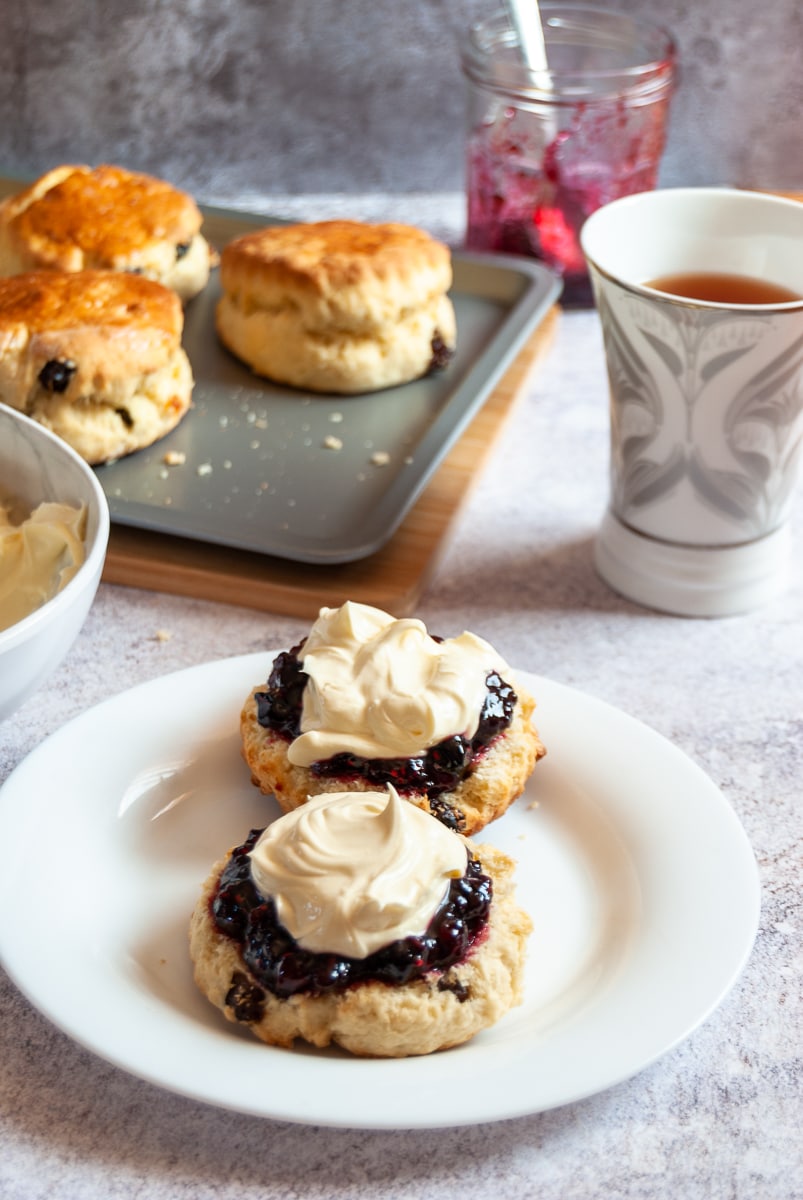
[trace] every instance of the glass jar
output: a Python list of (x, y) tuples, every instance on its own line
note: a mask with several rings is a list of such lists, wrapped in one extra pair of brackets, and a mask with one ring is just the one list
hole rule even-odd
[(617, 197), (654, 188), (665, 143), (669, 105), (676, 77), (676, 51), (673, 37), (661, 27), (619, 13), (567, 3), (541, 4), (548, 71), (534, 71), (525, 66), (516, 34), (504, 12), (469, 28), (461, 44), (462, 68), (468, 84), (467, 198), (468, 216), (466, 244), (469, 249), (522, 254), (542, 260), (564, 280), (563, 304), (591, 304), (592, 298), (587, 269), (578, 238), (583, 222), (593, 211)]

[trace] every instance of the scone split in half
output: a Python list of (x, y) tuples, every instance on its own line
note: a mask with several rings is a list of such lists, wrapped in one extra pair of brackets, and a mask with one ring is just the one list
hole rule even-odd
[(394, 1057), (426, 1054), (460, 1044), (494, 1023), (522, 999), (524, 958), (532, 921), (514, 901), (513, 862), (491, 846), (476, 847), (420, 810), (401, 802), (392, 788), (385, 792), (341, 793), (316, 797), (309, 804), (253, 834), (215, 866), (204, 886), (190, 923), (190, 951), (197, 985), (228, 1020), (243, 1025), (266, 1043), (290, 1048), (297, 1037), (321, 1048), (334, 1043), (359, 1056)]
[(109, 271), (54, 272), (42, 270), (0, 279), (0, 401), (35, 419), (69, 443), (88, 463), (99, 464), (148, 446), (172, 429), (189, 409), (193, 387), (192, 369), (182, 345), (183, 309), (174, 291), (141, 276)]
[(370, 790), (392, 784), (405, 799), (433, 814), (454, 830), (471, 836), (502, 815), (522, 791), (544, 749), (531, 719), (536, 703), (520, 684), (513, 687), (510, 670), (490, 644), (468, 632), (448, 639), (432, 637), (418, 618), (397, 619), (371, 606), (347, 602), (338, 609), (323, 608), (303, 642), (276, 657), (267, 682), (252, 689), (240, 715), (243, 753), (255, 784), (264, 792), (273, 794), (285, 812), (303, 805), (309, 796), (345, 788)]
[(10, 275), (36, 270), (66, 271), (113, 270), (139, 273), (174, 290), (184, 302), (204, 289), (217, 256), (201, 233), (202, 215), (191, 196), (162, 179), (106, 164), (94, 168), (84, 165), (63, 165), (53, 168), (29, 186), (0, 203), (0, 275)]
[(258, 374), (279, 383), (323, 393), (354, 394), (393, 387), (447, 366), (456, 346), (455, 312), (448, 292), (453, 280), (450, 249), (416, 227), (396, 223), (380, 224), (335, 220), (272, 226), (243, 235), (222, 248), (220, 269), (222, 296), (216, 310), (216, 328), (223, 345)]

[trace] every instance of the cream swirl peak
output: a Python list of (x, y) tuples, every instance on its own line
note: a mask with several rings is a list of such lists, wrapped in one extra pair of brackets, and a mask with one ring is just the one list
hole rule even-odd
[(362, 959), (394, 941), (412, 935), (423, 934), (448, 891), (450, 880), (463, 876), (467, 866), (467, 851), (464, 842), (429, 814), (401, 800), (392, 785), (387, 792), (340, 792), (319, 795), (266, 828), (250, 852), (252, 880), (262, 895), (273, 899), (279, 921), (304, 949)]
[(377, 608), (348, 601), (338, 609), (322, 608), (298, 656), (308, 678), (304, 693), (299, 736), (290, 743), (287, 756), (292, 764), (306, 767), (344, 752), (366, 758), (409, 758), (424, 752), (445, 738), (458, 733), (471, 737), (476, 732), (485, 696), (488, 673), (507, 671), (506, 664), (488, 643), (470, 632), (436, 642), (418, 618), (395, 619)]

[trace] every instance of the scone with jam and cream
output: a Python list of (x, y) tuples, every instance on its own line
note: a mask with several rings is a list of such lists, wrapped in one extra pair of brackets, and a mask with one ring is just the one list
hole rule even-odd
[(348, 602), (338, 609), (323, 608), (304, 641), (275, 658), (267, 683), (254, 687), (241, 713), (242, 749), (256, 786), (274, 795), (285, 813), (305, 804), (310, 795), (347, 789), (369, 790), (393, 784), (398, 793), (458, 832), (472, 835), (503, 814), (524, 787), (544, 749), (531, 720), (535, 702), (521, 685), (512, 686), (510, 669), (489, 643), (469, 632), (447, 639), (431, 637), (422, 621), (414, 618), (397, 619), (374, 607)]
[(189, 934), (196, 985), (229, 1021), (243, 1025), (266, 1043), (289, 1048), (298, 1037), (320, 1048), (334, 1043), (360, 1056), (397, 1057), (426, 1054), (464, 1043), (522, 1001), (524, 958), (532, 920), (514, 901), (513, 861), (493, 847), (475, 846), (399, 796), (391, 786), (384, 792), (345, 792), (322, 795), (250, 836), (212, 869), (193, 914)]

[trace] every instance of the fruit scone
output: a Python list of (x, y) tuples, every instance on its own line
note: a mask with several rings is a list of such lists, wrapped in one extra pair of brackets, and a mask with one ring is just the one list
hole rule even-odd
[(492, 846), (476, 846), (413, 805), (405, 804), (391, 786), (384, 792), (343, 792), (319, 796), (250, 837), (216, 864), (203, 887), (190, 923), (190, 949), (196, 984), (229, 1021), (243, 1025), (266, 1043), (289, 1048), (298, 1037), (320, 1048), (335, 1043), (358, 1056), (397, 1057), (426, 1054), (463, 1043), (522, 1001), (526, 943), (533, 924), (514, 899), (513, 861)]
[(105, 269), (138, 273), (172, 288), (185, 302), (204, 289), (217, 256), (201, 232), (202, 214), (191, 196), (162, 179), (106, 163), (95, 168), (84, 165), (59, 165), (0, 205), (0, 274), (9, 275), (35, 270), (77, 271), (91, 269)]
[(454, 829), (470, 836), (504, 813), (523, 788), (545, 749), (531, 720), (536, 702), (518, 681), (514, 689), (511, 670), (489, 643), (469, 632), (447, 639), (430, 636), (423, 622), (414, 618), (397, 619), (374, 607), (348, 601), (337, 609), (322, 608), (304, 641), (275, 657), (267, 682), (253, 688), (241, 712), (242, 749), (254, 783), (265, 793), (273, 793), (285, 813), (304, 804), (310, 795), (347, 788), (366, 790), (393, 784), (400, 794)]
[(453, 280), (450, 248), (416, 227), (396, 223), (370, 224), (355, 221), (337, 220), (272, 226), (245, 234), (226, 245), (221, 252), (220, 281), (223, 293), (216, 310), (217, 333), (223, 344), (256, 373), (280, 383), (324, 393), (354, 394), (392, 387), (421, 377), (446, 366), (454, 354), (457, 335), (455, 313), (448, 292)]
[(0, 279), (0, 401), (30, 416), (65, 440), (90, 464), (99, 464), (150, 445), (174, 427), (190, 408), (193, 384), (192, 366), (182, 346), (183, 310), (176, 292), (141, 276), (108, 271), (56, 272), (40, 271)]

